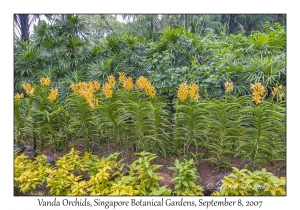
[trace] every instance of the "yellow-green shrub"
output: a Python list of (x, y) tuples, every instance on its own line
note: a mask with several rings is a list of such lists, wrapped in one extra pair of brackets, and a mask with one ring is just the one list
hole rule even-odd
[(284, 177), (279, 178), (271, 173), (266, 171), (265, 167), (260, 171), (256, 171), (252, 172), (246, 169), (239, 170), (233, 166), (233, 172), (227, 176), (224, 177), (222, 181), (223, 184), (219, 192), (215, 192), (211, 195), (240, 196), (249, 196), (253, 195), (256, 196), (260, 195), (264, 196), (269, 195), (275, 196), (286, 195), (286, 178)]
[(159, 174), (155, 172), (159, 167), (160, 169), (161, 165), (151, 164), (151, 161), (157, 157), (156, 155), (146, 152), (140, 152), (142, 153), (137, 153), (135, 154), (139, 156), (138, 160), (134, 161), (129, 167), (130, 167), (130, 174), (131, 176), (136, 178), (136, 182), (135, 187), (139, 192), (139, 195), (149, 195), (151, 191), (151, 188), (158, 188), (160, 187), (158, 181), (162, 179), (162, 177), (158, 175)]
[[(175, 160), (175, 167), (169, 168), (175, 171), (173, 180), (176, 184), (174, 191), (164, 186), (160, 186), (158, 182), (162, 177), (155, 171), (162, 166), (150, 163), (158, 156), (147, 152), (135, 153), (139, 157), (129, 167), (129, 175), (124, 175), (123, 167), (126, 165), (121, 163), (122, 159), (118, 161), (118, 153), (112, 154), (108, 157), (99, 159), (95, 154), (87, 153), (81, 158), (79, 152), (73, 149), (67, 154), (58, 160), (52, 168), (46, 162), (46, 157), (42, 155), (37, 157), (34, 161), (26, 159), (27, 158), (24, 154), (17, 156), (15, 152), (14, 167), (14, 184), (25, 194), (42, 186), (49, 187), (49, 195), (70, 195), (75, 196), (98, 195), (122, 195), (126, 196), (149, 195), (159, 196), (178, 195), (202, 195), (203, 187), (195, 183), (198, 176), (193, 160), (181, 162)], [(219, 192), (214, 192), (213, 195), (286, 195), (285, 189), (286, 185), (284, 177), (279, 178), (264, 169), (252, 172), (245, 169), (240, 170), (234, 168), (233, 172), (222, 180), (223, 185)]]
[(174, 193), (176, 195), (182, 195), (186, 196), (190, 195), (192, 196), (199, 195), (203, 195), (202, 190), (203, 192), (203, 190), (202, 186), (198, 185), (195, 184), (196, 180), (198, 176), (196, 169), (194, 165), (193, 159), (189, 160), (185, 160), (185, 161), (180, 163), (177, 159), (175, 162), (175, 167), (170, 167), (171, 170), (174, 170), (174, 176), (175, 176), (172, 181), (176, 182)]
[(14, 185), (19, 187), (21, 192), (24, 193), (35, 190), (36, 188), (40, 186), (45, 182), (47, 173), (46, 175), (45, 169), (49, 166), (46, 162), (46, 156), (39, 156), (33, 161), (25, 158), (28, 158), (23, 154), (19, 156), (15, 156), (14, 165)]

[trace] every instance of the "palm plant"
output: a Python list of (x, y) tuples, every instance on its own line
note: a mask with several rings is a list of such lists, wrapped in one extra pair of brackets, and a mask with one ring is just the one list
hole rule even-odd
[[(75, 71), (65, 73), (63, 77), (59, 77), (57, 76), (53, 82), (53, 86), (59, 89), (59, 98), (62, 99), (66, 99), (71, 93), (70, 89), (71, 91), (70, 85), (73, 83), (77, 83), (82, 82), (87, 80), (92, 81), (97, 79), (87, 79), (87, 75), (85, 75), (85, 71), (81, 70), (83, 69), (78, 69)], [(63, 102), (65, 102), (65, 100), (60, 100)]]
[(109, 58), (96, 60), (96, 61), (87, 65), (87, 70), (85, 71), (86, 77), (89, 81), (91, 81), (96, 80), (102, 82), (100, 83), (104, 83), (104, 82), (109, 75), (114, 75), (116, 72), (115, 56), (113, 56)]
[(241, 77), (241, 79), (248, 83), (253, 83), (259, 81), (261, 81), (268, 90), (270, 91), (277, 81), (279, 81), (284, 84), (286, 71), (285, 60), (285, 54), (281, 54), (277, 56), (267, 57), (259, 56), (261, 57), (254, 57), (254, 58), (250, 60), (249, 65), (245, 68), (245, 72), (243, 72), (243, 77)]
[(85, 28), (80, 19), (77, 15), (63, 15), (56, 17), (55, 22), (52, 26), (44, 21), (40, 21), (38, 25), (35, 28), (34, 40), (38, 48), (38, 53), (41, 59), (47, 62), (45, 63), (53, 68), (59, 69), (59, 73), (70, 70), (74, 71), (79, 68), (82, 62), (88, 59), (88, 51), (84, 47), (87, 43), (85, 37)]
[(75, 15), (61, 15), (59, 16), (53, 16), (54, 21), (53, 25), (45, 21), (39, 21), (37, 25), (34, 28), (33, 42), (29, 44), (25, 42), (15, 42), (15, 77), (17, 78), (15, 81), (15, 87), (17, 91), (20, 90), (21, 81), (36, 82), (41, 75), (47, 75), (51, 77), (54, 83), (59, 81), (68, 71), (83, 70), (85, 63), (89, 58), (89, 52), (86, 47), (87, 43), (84, 37), (85, 30), (79, 18)]
[(260, 33), (256, 31), (253, 31), (249, 37), (249, 43), (254, 45), (255, 48), (261, 49), (264, 47), (268, 49), (269, 50), (284, 50), (286, 47), (286, 32), (285, 27), (281, 26), (278, 22), (274, 23), (274, 28), (270, 28), (270, 24), (269, 22), (265, 22), (263, 26), (264, 28), (265, 33)]
[(14, 76), (15, 78), (14, 83), (14, 87), (16, 92), (20, 92), (22, 88), (22, 84), (25, 83), (33, 83), (37, 82), (37, 78), (35, 74), (39, 68), (41, 68), (39, 61), (37, 57), (38, 51), (37, 53), (37, 48), (32, 44), (27, 43), (27, 42), (20, 41), (15, 43), (14, 50)]

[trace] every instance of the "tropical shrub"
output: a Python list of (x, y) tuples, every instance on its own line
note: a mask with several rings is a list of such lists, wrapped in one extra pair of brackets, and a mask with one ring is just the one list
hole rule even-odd
[(156, 171), (161, 166), (150, 163), (158, 156), (146, 152), (136, 153), (138, 159), (128, 166), (129, 171), (124, 170), (123, 159), (119, 160), (118, 153), (112, 154), (110, 156), (99, 159), (96, 155), (86, 152), (83, 157), (79, 157), (80, 153), (72, 148), (69, 153), (57, 160), (52, 168), (46, 161), (46, 157), (42, 155), (37, 157), (35, 161), (30, 160), (23, 154), (17, 157), (17, 150), (14, 157), (15, 166), (14, 164), (14, 184), (19, 188), (22, 193), (26, 194), (40, 187), (49, 187), (49, 195), (70, 195), (75, 196), (98, 195), (156, 195), (171, 195), (173, 191), (164, 186), (160, 186), (158, 182), (161, 178)]
[(279, 178), (271, 173), (266, 171), (265, 167), (260, 171), (254, 171), (252, 172), (245, 169), (240, 170), (234, 167), (233, 168), (233, 172), (227, 176), (222, 179), (222, 185), (220, 188), (220, 192), (215, 192), (211, 195), (237, 196), (271, 196), (269, 195), (276, 196), (286, 196), (286, 178), (284, 177)]
[(19, 187), (19, 188), (22, 193), (26, 193), (30, 191), (32, 191), (41, 186), (46, 180), (47, 174), (45, 170), (50, 166), (46, 162), (46, 156), (38, 156), (34, 161), (27, 159), (27, 157), (23, 154), (19, 156), (17, 155), (17, 151), (15, 151), (14, 162), (14, 185)]
[(129, 166), (130, 170), (129, 174), (134, 177), (136, 177), (135, 188), (139, 191), (139, 195), (149, 195), (149, 193), (155, 189), (160, 187), (158, 181), (162, 179), (163, 178), (157, 174), (159, 173), (155, 172), (159, 167), (160, 169), (161, 165), (155, 165), (157, 164), (152, 165), (151, 162), (153, 159), (157, 158), (157, 156), (153, 154), (146, 152), (135, 153), (138, 155), (138, 159), (135, 161)]
[(174, 176), (175, 176), (172, 181), (176, 182), (174, 193), (175, 191), (175, 195), (183, 195), (188, 196), (186, 195), (192, 196), (199, 195), (203, 195), (202, 190), (203, 192), (203, 188), (199, 185), (196, 185), (196, 180), (198, 177), (197, 171), (194, 165), (194, 163), (193, 159), (189, 160), (185, 160), (185, 161), (180, 163), (177, 159), (175, 162), (175, 167), (170, 167), (171, 170), (174, 170)]

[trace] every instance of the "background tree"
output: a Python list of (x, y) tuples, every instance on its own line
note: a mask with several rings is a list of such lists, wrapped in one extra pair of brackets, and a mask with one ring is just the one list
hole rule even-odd
[(29, 42), (30, 30), (29, 32), (30, 27), (34, 22), (39, 15), (20, 14), (14, 14), (14, 21), (15, 27), (17, 30), (20, 36), (20, 39), (23, 41)]
[[(39, 20), (42, 15), (40, 14), (14, 14), (14, 22), (15, 28), (18, 32), (19, 36), (18, 35), (15, 35), (15, 40), (18, 36), (23, 41), (25, 41), (29, 43), (30, 39), (30, 28), (36, 21), (38, 18)], [(54, 15), (48, 14), (44, 14), (45, 17), (49, 20), (51, 20), (53, 16)], [(14, 33), (16, 34), (16, 32)]]
[(127, 20), (128, 21), (126, 25), (126, 33), (128, 33), (137, 36), (143, 36), (147, 38), (147, 39), (151, 39), (152, 41), (156, 40), (159, 31), (163, 30), (161, 22), (161, 15), (157, 14), (137, 15), (125, 14), (127, 15), (122, 15), (123, 20)]
[(281, 25), (284, 26), (286, 25), (285, 15), (283, 14), (223, 14), (221, 18), (222, 23), (227, 25), (227, 35), (232, 34), (237, 34), (243, 32), (241, 31), (245, 31), (248, 36), (252, 30), (264, 31), (264, 23), (266, 22), (270, 22), (272, 27), (274, 23), (275, 22), (280, 22)]
[(118, 21), (115, 15), (97, 14), (87, 14), (85, 15), (79, 15), (79, 16), (82, 20), (86, 26), (86, 28), (89, 28), (89, 32), (88, 36), (90, 41), (95, 44), (100, 44), (100, 39), (105, 38), (111, 34), (114, 34), (119, 36), (121, 35), (121, 31), (125, 29), (125, 23), (122, 23)]

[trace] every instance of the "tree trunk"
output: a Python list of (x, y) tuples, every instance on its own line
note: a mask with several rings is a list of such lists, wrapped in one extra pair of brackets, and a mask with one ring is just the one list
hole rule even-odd
[(70, 65), (71, 71), (74, 71), (72, 72), (76, 71), (75, 55), (74, 53), (75, 49), (72, 49), (73, 53), (72, 51), (71, 57), (71, 61)]
[(29, 43), (29, 15), (27, 14), (20, 14), (19, 16), (20, 26), (21, 36), (21, 40), (25, 41)]
[(272, 19), (272, 27), (275, 21), (276, 23), (278, 19), (278, 14), (275, 14)]
[(154, 34), (155, 30), (154, 25), (154, 19), (153, 15), (150, 15), (151, 32), (152, 40), (153, 42), (154, 40)]
[(187, 31), (188, 27), (188, 15), (186, 14), (184, 14), (184, 27)]
[(205, 22), (206, 15), (203, 15), (202, 23), (201, 28), (199, 32), (200, 36), (201, 35)]
[(226, 34), (228, 37), (229, 33), (229, 28), (230, 24), (229, 26), (230, 22), (230, 13), (228, 16), (227, 27), (227, 32)]
[(161, 15), (161, 21), (163, 30), (164, 29), (166, 24), (165, 16), (163, 15)]

